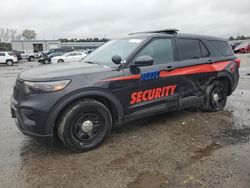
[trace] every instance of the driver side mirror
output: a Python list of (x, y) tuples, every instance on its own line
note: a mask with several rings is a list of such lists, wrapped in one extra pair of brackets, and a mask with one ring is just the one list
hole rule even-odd
[(112, 62), (118, 65), (121, 64), (122, 60), (122, 58), (118, 55), (114, 55), (112, 58)]
[(153, 58), (151, 56), (147, 55), (143, 56), (140, 56), (135, 59), (137, 60), (135, 60), (133, 65), (131, 66), (136, 67), (145, 66), (149, 66), (153, 65)]

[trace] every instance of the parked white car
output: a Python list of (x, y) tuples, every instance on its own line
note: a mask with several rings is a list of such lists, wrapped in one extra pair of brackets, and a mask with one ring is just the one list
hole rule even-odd
[(12, 52), (0, 52), (0, 63), (3, 64), (7, 64), (8, 66), (12, 66), (13, 64), (18, 62), (17, 56)]
[(51, 63), (53, 64), (54, 63), (72, 62), (77, 62), (79, 61), (87, 55), (87, 54), (83, 52), (73, 51), (74, 52), (69, 52), (61, 56), (58, 56), (51, 59)]

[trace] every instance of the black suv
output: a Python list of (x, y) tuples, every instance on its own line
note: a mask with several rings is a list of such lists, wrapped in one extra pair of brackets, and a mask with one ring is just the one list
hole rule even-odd
[(112, 127), (136, 119), (150, 116), (169, 111), (190, 108), (200, 108), (210, 112), (218, 111), (224, 108), (227, 98), (234, 90), (238, 84), (240, 60), (236, 58), (230, 46), (226, 40), (213, 37), (185, 34), (178, 34), (176, 30), (162, 30), (148, 32), (134, 33), (124, 38), (110, 41), (94, 51), (78, 63), (69, 63), (44, 66), (30, 69), (20, 73), (15, 83), (11, 106), (12, 117), (16, 119), (17, 127), (25, 134), (36, 137), (49, 138), (58, 135), (63, 144), (72, 150), (83, 151), (96, 147), (108, 136)]

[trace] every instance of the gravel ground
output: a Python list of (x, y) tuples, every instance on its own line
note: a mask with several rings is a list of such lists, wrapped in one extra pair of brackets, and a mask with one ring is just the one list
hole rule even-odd
[(183, 111), (173, 112), (142, 120), (134, 121), (114, 129), (108, 139), (98, 149), (79, 154), (72, 153), (65, 149), (60, 143), (44, 144), (25, 136), (18, 131), (10, 114), (9, 105), (13, 85), (17, 75), (21, 70), (33, 66), (39, 66), (37, 62), (23, 62), (12, 67), (0, 66), (0, 125), (1, 129), (0, 134), (1, 141), (0, 146), (0, 187), (32, 187), (79, 187), (118, 188), (126, 187), (130, 188), (185, 187), (218, 187), (233, 188), (250, 187), (250, 144), (249, 140), (250, 130), (250, 74), (250, 54), (238, 55), (242, 60), (240, 72), (241, 76), (240, 83), (233, 95), (229, 97), (225, 110), (217, 113), (207, 113), (199, 111)]

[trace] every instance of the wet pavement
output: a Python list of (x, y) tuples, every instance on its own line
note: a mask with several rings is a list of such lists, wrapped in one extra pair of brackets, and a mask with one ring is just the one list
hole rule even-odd
[(171, 187), (201, 187), (250, 188), (250, 144), (249, 140), (250, 130), (250, 74), (250, 54), (238, 55), (242, 60), (240, 72), (241, 78), (237, 90), (228, 98), (228, 102), (224, 111), (214, 113), (210, 113), (193, 110), (167, 113), (158, 116), (131, 122), (120, 127), (114, 128), (109, 138), (97, 149), (84, 153), (72, 153), (65, 149), (60, 143), (48, 144), (43, 144), (25, 136), (18, 131), (10, 114), (9, 105), (12, 88), (18, 72), (31, 66), (38, 66), (37, 62), (25, 62), (13, 67), (0, 66), (0, 139), (0, 187), (79, 187), (118, 188), (126, 187), (130, 188)]

